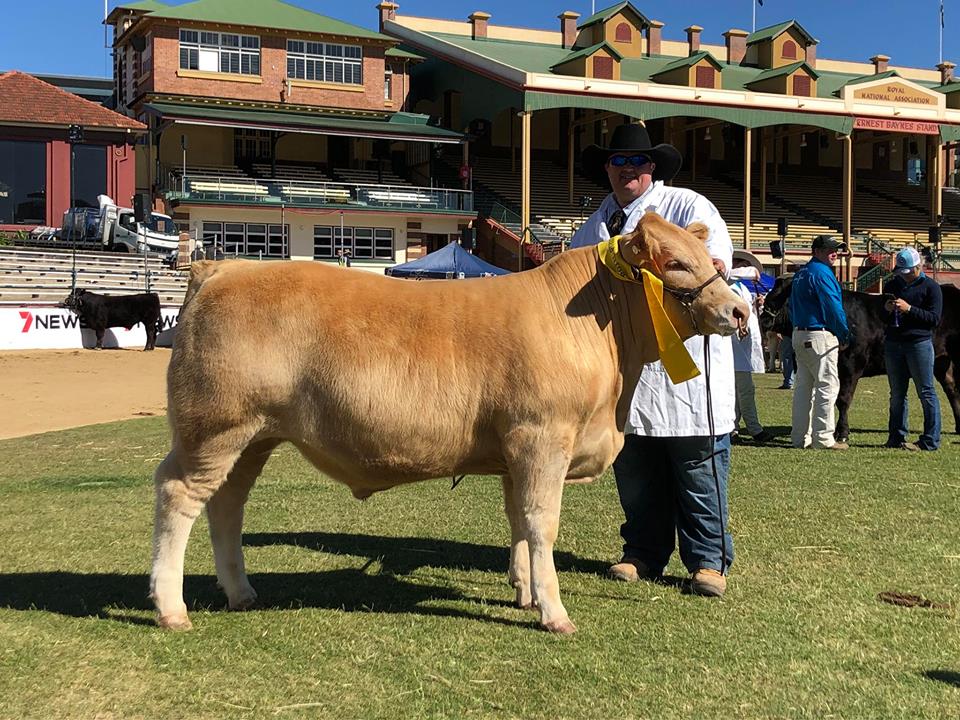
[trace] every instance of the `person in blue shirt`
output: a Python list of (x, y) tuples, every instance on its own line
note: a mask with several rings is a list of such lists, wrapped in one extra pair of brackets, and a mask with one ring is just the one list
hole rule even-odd
[(834, 439), (835, 422), (834, 407), (839, 392), (838, 353), (849, 341), (849, 332), (842, 302), (842, 292), (833, 269), (839, 252), (846, 249), (844, 243), (829, 235), (819, 235), (812, 242), (812, 259), (794, 275), (790, 299), (790, 312), (794, 328), (792, 338), (796, 367), (796, 379), (793, 399), (791, 440), (794, 447), (845, 450), (849, 446)]
[[(941, 287), (922, 272), (922, 260), (916, 249), (907, 246), (896, 255), (895, 276), (884, 288), (884, 292), (892, 296), (885, 304), (889, 317), (885, 335), (885, 361), (890, 389), (890, 403), (887, 447), (915, 450), (937, 450), (940, 444), (941, 418), (939, 401), (934, 385), (934, 362), (933, 333), (941, 321), (943, 303)], [(910, 378), (912, 378), (923, 410), (923, 431), (916, 444), (907, 441), (908, 411), (906, 395)]]

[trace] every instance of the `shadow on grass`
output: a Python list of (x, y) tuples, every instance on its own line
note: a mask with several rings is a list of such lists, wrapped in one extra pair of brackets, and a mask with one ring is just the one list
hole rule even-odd
[[(243, 534), (243, 546), (258, 547), (277, 545), (287, 545), (310, 549), (336, 555), (346, 555), (378, 560), (386, 572), (399, 575), (408, 574), (423, 567), (475, 570), (506, 574), (509, 563), (509, 549), (505, 547), (484, 545), (432, 538), (382, 536), (317, 532), (299, 532), (295, 533), (259, 533)], [(581, 558), (568, 552), (554, 551), (556, 570), (604, 576), (609, 564), (600, 561)]]
[[(447, 587), (409, 582), (385, 573), (373, 575), (358, 569), (342, 569), (332, 571), (308, 573), (257, 573), (249, 576), (259, 595), (256, 608), (281, 610), (309, 608), (375, 613), (410, 613), (428, 616), (457, 617), (524, 628), (536, 626), (533, 614), (529, 622), (506, 619), (449, 607), (435, 607), (423, 604), (439, 601), (484, 602)], [(41, 572), (37, 573), (0, 573), (0, 607), (23, 611), (38, 610), (73, 617), (96, 617), (134, 624), (152, 625), (153, 621), (124, 611), (153, 611), (153, 605), (148, 599), (149, 576), (145, 574)], [(216, 577), (209, 575), (187, 575), (184, 580), (184, 595), (192, 610), (225, 608), (226, 598), (216, 585)]]
[(960, 672), (945, 670), (927, 670), (922, 673), (926, 678), (960, 688)]

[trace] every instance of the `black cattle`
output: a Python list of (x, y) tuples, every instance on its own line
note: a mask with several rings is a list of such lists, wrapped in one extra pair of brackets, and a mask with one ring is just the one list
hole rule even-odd
[(80, 317), (82, 323), (94, 330), (96, 337), (95, 349), (101, 349), (105, 330), (110, 327), (124, 327), (129, 329), (140, 322), (144, 325), (147, 338), (145, 350), (154, 350), (157, 335), (162, 329), (161, 310), (159, 296), (155, 293), (115, 296), (100, 295), (77, 287), (60, 305), (73, 311)]
[[(851, 334), (850, 345), (839, 353), (838, 366), (840, 389), (837, 401), (838, 417), (835, 433), (837, 440), (846, 441), (849, 436), (848, 411), (860, 377), (886, 375), (884, 352), (884, 329), (890, 318), (883, 308), (884, 296), (843, 290), (843, 304)], [(960, 395), (957, 388), (957, 374), (960, 370), (960, 289), (952, 285), (941, 285), (943, 293), (943, 317), (934, 335), (935, 366), (934, 373), (950, 402), (955, 422), (955, 431), (960, 435)], [(789, 316), (789, 302), (792, 278), (778, 278), (771, 292), (766, 296), (761, 324), (765, 331), (773, 330), (787, 337), (793, 332)]]

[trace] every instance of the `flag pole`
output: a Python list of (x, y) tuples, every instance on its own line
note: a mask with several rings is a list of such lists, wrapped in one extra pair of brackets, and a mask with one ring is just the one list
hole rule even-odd
[(752, 32), (756, 32), (756, 4), (757, 6), (756, 0), (751, 0), (752, 8)]
[(939, 62), (943, 64), (943, 40), (944, 18), (944, 4), (943, 0), (940, 0), (939, 17)]

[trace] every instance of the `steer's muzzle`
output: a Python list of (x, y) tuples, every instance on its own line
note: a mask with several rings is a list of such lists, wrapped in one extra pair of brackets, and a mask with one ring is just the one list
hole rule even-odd
[(700, 334), (718, 334), (724, 336), (732, 335), (739, 330), (745, 331), (751, 310), (748, 304), (722, 281), (713, 283), (704, 289), (700, 296), (693, 305), (691, 310)]

